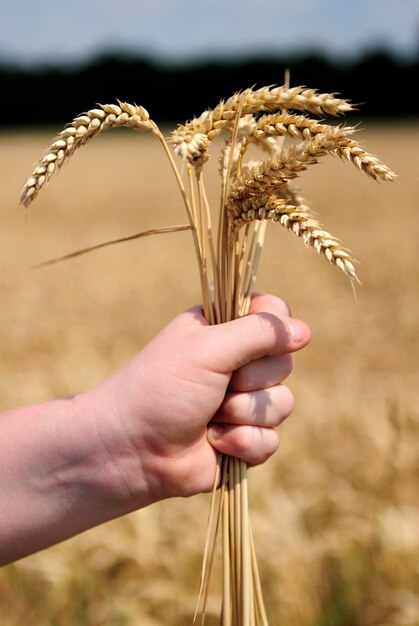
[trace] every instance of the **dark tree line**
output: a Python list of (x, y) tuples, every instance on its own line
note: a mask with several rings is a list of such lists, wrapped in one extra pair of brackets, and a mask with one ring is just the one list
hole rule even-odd
[[(157, 63), (141, 57), (117, 55), (104, 56), (82, 66), (65, 68), (41, 67), (29, 70), (0, 64), (0, 80), (2, 95), (0, 102), (2, 126), (27, 126), (65, 123), (84, 110), (94, 107), (96, 103), (114, 102), (116, 98), (143, 105), (157, 122), (181, 122), (196, 115), (209, 106), (214, 107), (219, 101), (246, 87), (283, 84), (285, 69), (290, 69), (292, 85), (304, 85), (328, 92), (338, 92), (355, 103), (361, 103), (360, 111), (363, 119), (370, 116), (392, 118), (418, 115), (418, 105), (411, 88), (419, 82), (419, 58), (408, 62), (397, 59), (384, 52), (376, 51), (352, 62), (336, 63), (324, 56), (313, 54), (291, 58), (270, 58), (235, 61), (209, 61), (198, 64), (171, 66)], [(395, 97), (397, 92), (410, 94), (403, 97)]]

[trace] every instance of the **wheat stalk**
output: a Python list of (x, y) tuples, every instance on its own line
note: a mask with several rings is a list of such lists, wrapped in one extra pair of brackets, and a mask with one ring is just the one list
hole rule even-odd
[[(354, 109), (348, 101), (301, 86), (291, 88), (286, 84), (279, 87), (264, 87), (260, 89), (245, 89), (173, 131), (169, 144), (143, 107), (122, 102), (102, 105), (79, 116), (58, 135), (24, 185), (20, 202), (27, 207), (52, 176), (76, 150), (104, 129), (125, 126), (141, 131), (151, 131), (160, 141), (176, 178), (190, 224), (147, 231), (87, 248), (58, 259), (70, 258), (104, 246), (152, 234), (191, 229), (198, 262), (205, 315), (211, 324), (226, 322), (248, 313), (262, 250), (266, 225), (276, 222), (300, 238), (305, 245), (323, 256), (346, 275), (352, 285), (358, 280), (352, 255), (335, 236), (329, 233), (311, 213), (295, 182), (307, 168), (329, 154), (350, 162), (359, 170), (376, 180), (393, 181), (397, 175), (376, 157), (368, 153), (352, 138), (357, 129), (338, 125), (334, 126), (291, 110), (322, 115), (340, 115)], [(218, 533), (222, 533), (223, 570), (221, 624), (225, 626), (267, 626), (268, 620), (264, 606), (248, 511), (247, 465), (241, 460), (220, 456), (213, 491), (196, 616), (204, 626), (209, 585)], [(222, 131), (226, 131), (226, 140), (220, 155), (220, 202), (217, 226), (214, 230), (205, 187), (205, 165), (209, 158), (212, 142)], [(244, 162), (250, 143), (268, 153), (270, 158), (253, 162)], [(186, 162), (186, 179), (185, 183), (169, 149)], [(286, 147), (283, 143), (285, 139), (293, 143)], [(220, 476), (221, 488), (216, 490)]]

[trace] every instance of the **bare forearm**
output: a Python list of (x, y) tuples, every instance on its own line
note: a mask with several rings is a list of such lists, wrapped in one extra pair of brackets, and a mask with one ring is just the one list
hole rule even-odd
[[(124, 470), (113, 459), (113, 453), (129, 463), (130, 454), (121, 455), (119, 450), (106, 445), (98, 430), (95, 415), (99, 409), (104, 411), (103, 419), (107, 419), (104, 407), (99, 407), (93, 392), (88, 398), (86, 393), (71, 399), (59, 400), (11, 411), (0, 416), (0, 566), (54, 544), (98, 524), (118, 516), (130, 510), (119, 472)], [(137, 496), (136, 507), (150, 503), (144, 492), (144, 502)]]

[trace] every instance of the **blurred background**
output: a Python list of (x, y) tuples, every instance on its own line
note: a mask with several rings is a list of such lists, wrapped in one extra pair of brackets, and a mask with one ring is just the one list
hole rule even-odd
[[(77, 153), (28, 210), (18, 209), (18, 192), (60, 127), (82, 111), (117, 98), (145, 106), (165, 131), (245, 87), (282, 84), (285, 68), (290, 70), (291, 86), (302, 84), (325, 91), (339, 92), (360, 107), (344, 121), (359, 124), (359, 140), (401, 176), (396, 184), (378, 184), (332, 156), (301, 176), (302, 193), (330, 231), (341, 238), (361, 264), (357, 303), (345, 277), (277, 225), (269, 228), (256, 288), (281, 295), (312, 328), (313, 343), (295, 358), (295, 369), (289, 381), (297, 402), (293, 417), (281, 427), (281, 451), (264, 466), (251, 471), (251, 514), (270, 626), (417, 626), (419, 622), (419, 395), (418, 130), (418, 105), (412, 91), (419, 77), (419, 6), (412, 0), (339, 3), (330, 1), (289, 3), (267, 0), (118, 2), (28, 3), (0, 4), (0, 180), (0, 410), (67, 395), (91, 386), (124, 363), (179, 312), (200, 300), (198, 274), (189, 233), (177, 233), (128, 243), (37, 271), (29, 269), (37, 262), (141, 230), (185, 222), (180, 196), (160, 147), (151, 137), (123, 130), (101, 135)], [(6, 626), (146, 626), (191, 624), (194, 612), (206, 525), (207, 495), (191, 499), (167, 501), (98, 528), (0, 570), (0, 624)], [(206, 173), (211, 203), (218, 207), (217, 143)], [(219, 590), (215, 580), (209, 608), (208, 626), (218, 624)]]
[(0, 8), (0, 78), (3, 92), (1, 122), (2, 126), (47, 125), (64, 122), (98, 102), (114, 101), (116, 97), (139, 102), (151, 111), (156, 121), (181, 121), (199, 113), (235, 91), (249, 86), (282, 83), (285, 68), (291, 69), (292, 84), (314, 85), (322, 91), (338, 91), (362, 106), (362, 116), (398, 117), (417, 114), (417, 101), (406, 93), (407, 86), (416, 84), (419, 64), (419, 8), (415, 0), (405, 0), (397, 5), (393, 0), (356, 0), (349, 3), (335, 3), (330, 0), (291, 3), (274, 0), (230, 0), (224, 3), (213, 0), (159, 0), (149, 3), (121, 0), (117, 6), (92, 0), (67, 4), (45, 0), (41, 4), (2, 2)]

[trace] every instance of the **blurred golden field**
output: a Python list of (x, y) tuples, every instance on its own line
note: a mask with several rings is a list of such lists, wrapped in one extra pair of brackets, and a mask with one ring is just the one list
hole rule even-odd
[[(294, 315), (308, 321), (314, 335), (309, 348), (296, 355), (294, 372), (288, 381), (297, 401), (293, 415), (281, 428), (281, 451), (264, 466), (250, 471), (251, 514), (265, 597), (271, 626), (415, 626), (419, 625), (419, 158), (418, 125), (403, 123), (396, 125), (369, 125), (357, 137), (401, 176), (398, 183), (378, 184), (332, 156), (301, 176), (302, 191), (327, 228), (347, 244), (361, 263), (357, 304), (347, 279), (294, 236), (273, 224), (269, 227), (257, 288), (280, 295), (290, 303)], [(141, 239), (36, 271), (28, 269), (34, 264), (86, 246), (158, 226), (187, 223), (175, 183), (158, 142), (150, 136), (117, 130), (99, 137), (75, 155), (27, 212), (17, 208), (21, 185), (55, 133), (3, 133), (0, 137), (1, 184), (0, 219), (0, 410), (66, 395), (90, 386), (124, 363), (175, 315), (200, 300), (198, 275), (190, 233), (184, 232)], [(189, 500), (170, 500), (102, 526), (0, 570), (0, 625), (5, 626), (176, 626), (191, 624), (197, 595), (209, 498), (203, 495)], [(218, 197), (217, 163), (214, 157), (208, 187), (215, 204)], [(218, 590), (216, 583), (211, 597), (208, 626), (217, 624)]]

